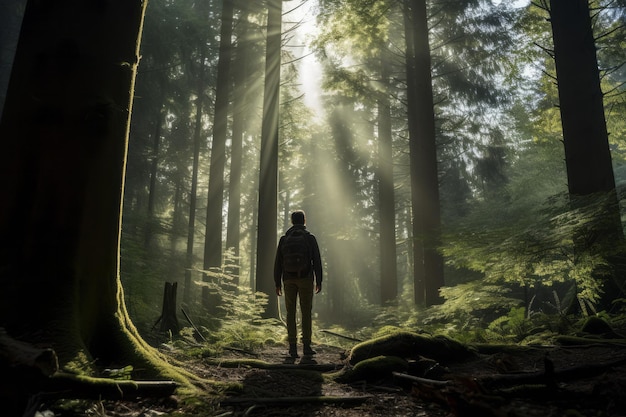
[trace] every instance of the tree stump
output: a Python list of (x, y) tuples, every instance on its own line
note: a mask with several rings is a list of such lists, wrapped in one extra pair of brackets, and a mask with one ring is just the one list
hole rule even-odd
[(162, 311), (161, 315), (154, 325), (155, 326), (160, 322), (160, 326), (159, 330), (162, 332), (170, 332), (173, 334), (179, 334), (180, 328), (176, 314), (177, 284), (177, 282), (171, 283), (166, 281), (164, 289)]

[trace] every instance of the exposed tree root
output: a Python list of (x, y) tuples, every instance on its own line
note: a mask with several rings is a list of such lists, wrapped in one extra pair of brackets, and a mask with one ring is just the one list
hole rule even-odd
[(344, 364), (323, 364), (311, 363), (289, 364), (283, 364), (269, 363), (261, 360), (245, 359), (204, 359), (205, 363), (209, 365), (230, 368), (247, 367), (260, 369), (283, 370), (307, 370), (321, 372), (326, 372), (336, 370), (342, 367)]
[(349, 405), (360, 404), (374, 397), (370, 395), (364, 396), (352, 396), (348, 397), (326, 396), (294, 397), (257, 398), (234, 397), (221, 400), (221, 405), (253, 404), (276, 405), (287, 405), (308, 403), (315, 404), (336, 404), (340, 405), (344, 404)]

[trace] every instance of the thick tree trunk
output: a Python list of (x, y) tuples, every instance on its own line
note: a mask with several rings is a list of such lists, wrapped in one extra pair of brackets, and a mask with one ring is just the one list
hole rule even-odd
[(4, 198), (0, 211), (0, 228), (4, 249), (0, 256), (0, 323), (9, 333), (25, 341), (49, 343), (54, 346), (62, 366), (80, 360), (85, 367), (96, 357), (105, 362), (119, 355), (124, 348), (112, 342), (137, 335), (126, 332), (127, 319), (118, 274), (121, 199), (133, 87), (138, 56), (138, 42), (145, 5), (138, 1), (117, 0), (98, 4), (73, 1), (52, 4), (30, 1), (27, 7), (6, 101), (0, 132), (3, 150), (0, 177)]
[(405, 1), (405, 16), (407, 51), (408, 116), (410, 141), (410, 163), (413, 218), (414, 260), (414, 281), (415, 303), (430, 305), (440, 302), (439, 290), (444, 284), (442, 256), (439, 252), (441, 225), (436, 142), (430, 54), (426, 5), (426, 0)]
[(275, 253), (277, 242), (277, 200), (279, 115), (281, 48), (282, 6), (282, 0), (268, 0), (268, 12), (265, 83), (262, 126), (259, 186), (258, 242), (262, 242), (257, 247), (256, 289), (269, 295), (269, 303), (266, 310), (266, 317), (277, 317), (278, 310), (273, 277), (273, 269)]
[[(143, 370), (143, 376), (152, 377), (168, 374), (157, 353), (142, 340), (127, 314), (119, 274), (119, 254), (122, 196), (131, 108), (145, 1), (113, 0), (106, 2), (65, 1), (55, 3), (28, 1), (0, 129), (3, 152), (0, 163), (0, 184), (4, 197), (0, 210), (0, 236), (3, 250), (0, 255), (0, 325), (11, 336), (23, 342), (50, 347), (58, 356), (60, 370), (93, 374), (103, 365), (126, 363)], [(19, 407), (20, 396), (11, 395), (1, 401)], [(26, 392), (34, 387), (24, 386)]]
[[(603, 95), (601, 89), (596, 51), (588, 0), (551, 0), (550, 11), (564, 143), (569, 192), (574, 210), (585, 210), (594, 221), (581, 225), (574, 236), (577, 252), (588, 252), (600, 247), (612, 266), (614, 280), (605, 280), (604, 295), (601, 303), (603, 308), (611, 308), (611, 301), (623, 294), (626, 273), (624, 241), (620, 210), (615, 191), (615, 183), (604, 112)], [(604, 192), (610, 194), (599, 217), (597, 208), (584, 207), (590, 202), (583, 196)]]
[(588, 0), (551, 0), (551, 17), (561, 116), (562, 121), (569, 192), (573, 195), (586, 195), (601, 191), (613, 191), (615, 186), (603, 104), (603, 95), (601, 90), (595, 43), (593, 35)]

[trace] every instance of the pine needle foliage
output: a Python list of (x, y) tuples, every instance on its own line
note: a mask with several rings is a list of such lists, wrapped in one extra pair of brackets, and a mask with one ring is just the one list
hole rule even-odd
[(533, 222), (522, 226), (513, 223), (489, 230), (480, 230), (460, 227), (454, 236), (448, 236), (447, 245), (443, 249), (450, 266), (478, 271), (484, 275), (483, 284), (497, 285), (506, 284), (529, 288), (550, 287), (558, 283), (575, 283), (577, 298), (589, 305), (596, 303), (602, 294), (602, 282), (611, 272), (608, 259), (620, 253), (623, 242), (608, 242), (604, 239), (598, 239), (598, 231), (608, 230), (607, 221), (610, 217), (612, 201), (617, 201), (612, 193), (599, 193), (579, 198), (574, 205), (566, 194), (552, 196), (544, 206), (533, 213)]

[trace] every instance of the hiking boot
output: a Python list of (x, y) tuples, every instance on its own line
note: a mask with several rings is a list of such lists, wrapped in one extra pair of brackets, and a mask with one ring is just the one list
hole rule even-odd
[(297, 346), (295, 343), (289, 345), (289, 355), (293, 358), (298, 358), (299, 356), (297, 350)]
[(314, 355), (317, 353), (312, 349), (310, 344), (304, 344), (303, 353), (303, 354), (309, 356)]

